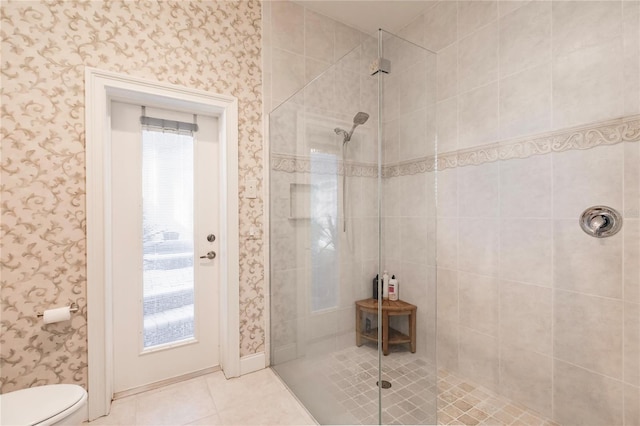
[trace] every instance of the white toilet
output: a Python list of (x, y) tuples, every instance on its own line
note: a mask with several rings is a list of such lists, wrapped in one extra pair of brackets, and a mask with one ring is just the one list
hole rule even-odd
[(80, 425), (86, 417), (87, 392), (81, 387), (77, 385), (61, 384), (55, 384), (28, 388), (0, 395), (0, 425), (5, 426), (13, 426), (36, 425), (40, 426), (59, 425)]

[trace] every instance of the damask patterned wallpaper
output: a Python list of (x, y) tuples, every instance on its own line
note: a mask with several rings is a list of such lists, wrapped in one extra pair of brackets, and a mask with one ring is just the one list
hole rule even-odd
[[(257, 239), (248, 238), (250, 225), (263, 230), (263, 199), (242, 199), (243, 183), (246, 178), (262, 180), (261, 29), (261, 3), (257, 0), (227, 1), (3, 1), (1, 9), (2, 76), (1, 250), (2, 285), (0, 380), (0, 392), (51, 383), (74, 383), (87, 386), (86, 270), (84, 120), (84, 67), (88, 66), (235, 96), (239, 99), (240, 250), (241, 356), (264, 351), (264, 260), (261, 231)], [(44, 326), (35, 313), (53, 306), (61, 306), (75, 300), (81, 308), (71, 321)]]

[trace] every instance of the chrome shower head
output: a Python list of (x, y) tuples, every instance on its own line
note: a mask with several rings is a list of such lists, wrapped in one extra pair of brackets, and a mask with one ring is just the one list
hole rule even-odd
[(369, 114), (362, 112), (358, 112), (353, 119), (353, 125), (350, 131), (348, 132), (340, 128), (335, 128), (334, 131), (335, 133), (343, 136), (343, 143), (350, 141), (354, 131), (357, 126), (365, 123), (369, 118)]
[(353, 120), (354, 126), (361, 125), (365, 123), (369, 118), (369, 114), (368, 114), (364, 112), (358, 112), (355, 116)]

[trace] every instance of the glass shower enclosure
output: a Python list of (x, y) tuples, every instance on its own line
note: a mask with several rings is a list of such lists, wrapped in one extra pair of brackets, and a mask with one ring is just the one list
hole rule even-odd
[[(270, 113), (270, 286), (271, 366), (320, 424), (436, 424), (436, 368), (435, 175), (436, 151), (435, 124), (435, 54), (382, 30), (371, 37)], [(399, 301), (389, 301), (381, 283), (383, 276), (397, 280)]]

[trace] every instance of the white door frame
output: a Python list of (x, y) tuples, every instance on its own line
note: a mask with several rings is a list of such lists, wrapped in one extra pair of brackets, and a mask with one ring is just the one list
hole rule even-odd
[(110, 105), (112, 100), (131, 102), (152, 106), (177, 109), (198, 114), (217, 116), (220, 124), (221, 161), (220, 188), (220, 268), (220, 364), (226, 377), (240, 376), (239, 326), (238, 145), (238, 98), (143, 79), (87, 67), (85, 73), (86, 171), (87, 284), (88, 346), (88, 398), (89, 420), (108, 414), (113, 393), (113, 344), (111, 262), (111, 219), (110, 215), (111, 201), (110, 175), (111, 165), (111, 140)]

